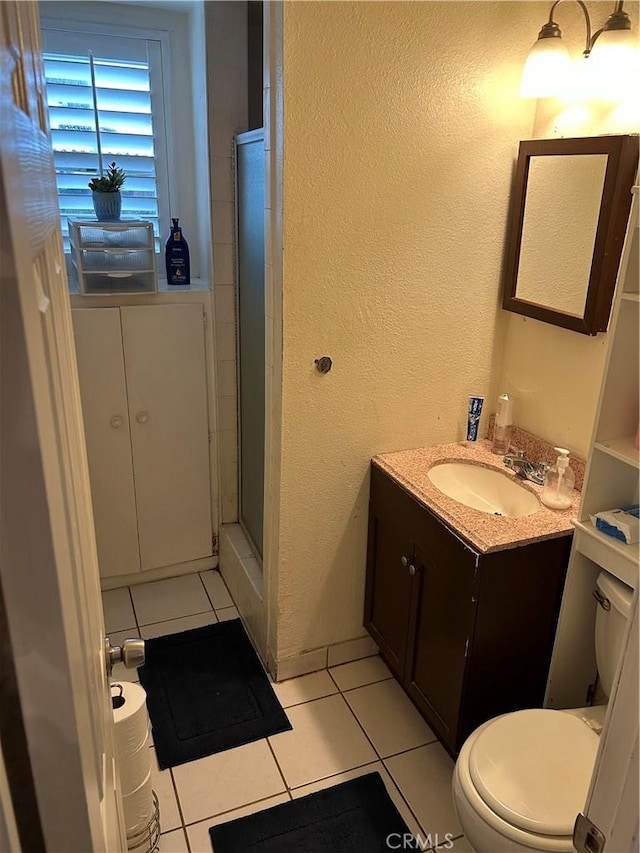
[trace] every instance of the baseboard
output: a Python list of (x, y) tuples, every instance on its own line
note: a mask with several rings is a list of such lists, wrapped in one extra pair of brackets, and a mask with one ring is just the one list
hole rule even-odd
[(378, 648), (370, 636), (366, 635), (354, 639), (307, 651), (281, 659), (275, 659), (270, 650), (268, 658), (269, 670), (278, 682), (301, 676), (313, 672), (368, 657), (378, 654)]
[(217, 568), (218, 564), (218, 555), (196, 560), (148, 570), (125, 575), (100, 578), (100, 584), (103, 591), (125, 586), (131, 586), (199, 572)]

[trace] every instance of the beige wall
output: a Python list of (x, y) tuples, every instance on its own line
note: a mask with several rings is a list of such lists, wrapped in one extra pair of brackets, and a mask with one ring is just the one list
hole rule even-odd
[[(606, 333), (590, 337), (503, 311), (500, 328), (502, 357), (496, 362), (496, 384), (499, 392), (506, 391), (514, 397), (514, 420), (521, 426), (555, 444), (566, 446), (583, 457), (587, 456), (593, 427), (606, 354)], [(578, 103), (553, 100), (539, 100), (531, 139), (628, 133), (637, 133), (640, 128), (638, 109), (640, 102), (636, 97), (612, 104), (589, 100)], [(578, 56), (583, 47), (584, 24), (579, 6), (566, 4), (557, 15), (572, 56)], [(589, 5), (594, 31), (601, 27), (612, 8), (593, 1)], [(638, 26), (637, 3), (635, 12), (629, 9), (637, 35)]]
[[(369, 459), (379, 452), (462, 439), (468, 394), (496, 392), (491, 383), (504, 236), (512, 166), (519, 139), (530, 137), (535, 105), (517, 96), (523, 58), (548, 12), (548, 3), (492, 2), (341, 3), (285, 3), (284, 18), (284, 176), (282, 455), (278, 537), (277, 626), (269, 641), (277, 658), (362, 635)], [(314, 358), (327, 354), (334, 360), (332, 372), (322, 377), (314, 370)]]

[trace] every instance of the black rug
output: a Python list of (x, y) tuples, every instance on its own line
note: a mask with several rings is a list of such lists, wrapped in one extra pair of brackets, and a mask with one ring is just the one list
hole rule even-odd
[(147, 693), (147, 703), (159, 766), (164, 769), (260, 739), (292, 728), (273, 690), (240, 620), (236, 619), (179, 633), (146, 640), (146, 664), (138, 670), (140, 681)]
[(215, 853), (387, 853), (391, 849), (401, 849), (403, 836), (411, 833), (388, 794), (377, 771), (303, 797), (209, 829)]

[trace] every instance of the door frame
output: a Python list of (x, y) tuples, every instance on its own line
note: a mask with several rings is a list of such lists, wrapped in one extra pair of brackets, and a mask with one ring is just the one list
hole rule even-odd
[(0, 639), (0, 739), (6, 784), (0, 779), (3, 830), (19, 835), (19, 850), (119, 851), (127, 849), (113, 740), (113, 718), (105, 660), (105, 640), (85, 445), (51, 145), (48, 129), (37, 4), (5, 0), (0, 6), (0, 107), (3, 117), (0, 145), (0, 216), (3, 238), (0, 286), (0, 597), (3, 609)]

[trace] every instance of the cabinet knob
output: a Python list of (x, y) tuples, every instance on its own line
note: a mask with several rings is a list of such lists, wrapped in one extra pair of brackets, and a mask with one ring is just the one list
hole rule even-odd
[(411, 576), (414, 576), (416, 573), (416, 567), (412, 564), (410, 564), (409, 567), (409, 572)]
[(143, 411), (136, 413), (136, 421), (141, 424), (145, 424), (148, 420), (148, 416), (147, 412)]
[(120, 416), (113, 416), (110, 421), (111, 426), (116, 429), (122, 427), (123, 423), (123, 418)]
[(407, 567), (408, 563), (408, 561), (407, 557), (403, 555), (402, 557), (401, 555), (401, 563), (403, 567)]

